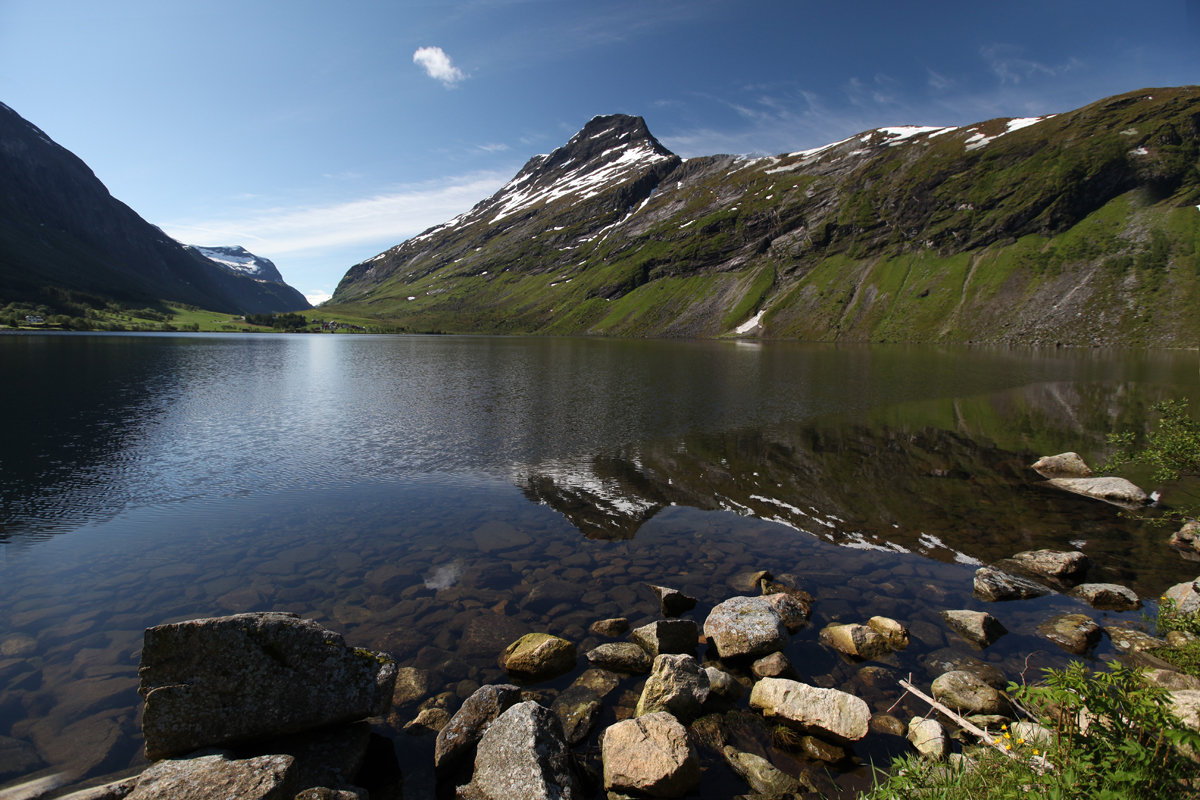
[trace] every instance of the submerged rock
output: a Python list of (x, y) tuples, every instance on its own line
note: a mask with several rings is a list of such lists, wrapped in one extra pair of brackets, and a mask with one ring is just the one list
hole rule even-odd
[(550, 708), (560, 719), (566, 741), (572, 745), (578, 744), (586, 738), (600, 716), (603, 701), (619, 684), (620, 679), (617, 675), (606, 670), (593, 668), (587, 670), (555, 698)]
[(864, 700), (836, 689), (824, 689), (788, 679), (764, 678), (754, 685), (750, 699), (751, 707), (761, 709), (766, 716), (777, 716), (795, 723), (805, 729), (832, 736), (841, 741), (855, 741), (867, 735), (871, 711)]
[(786, 644), (788, 633), (781, 616), (772, 604), (762, 597), (751, 597), (741, 596), (730, 598), (713, 608), (704, 623), (704, 633), (712, 642), (721, 658), (744, 656), (760, 656), (782, 648)]
[(292, 733), (385, 714), (391, 702), (397, 667), (388, 656), (346, 646), (341, 635), (325, 629), (315, 622), (284, 612), (261, 612), (155, 626), (146, 631), (139, 673), (145, 704), (143, 723), (147, 757), (153, 760), (206, 747)]
[(669, 713), (657, 712), (616, 723), (605, 731), (602, 744), (602, 755), (604, 788), (610, 792), (629, 793), (654, 797), (680, 797), (698, 787), (701, 777), (700, 764), (685, 727)]
[(764, 595), (763, 599), (773, 607), (779, 614), (788, 632), (793, 634), (807, 626), (810, 614), (811, 603), (806, 603), (793, 594), (778, 592)]
[(722, 754), (729, 765), (737, 774), (745, 780), (756, 794), (766, 796), (788, 795), (804, 791), (810, 788), (798, 778), (784, 772), (760, 756), (750, 753), (739, 751), (731, 746), (727, 745), (722, 748)]
[(591, 624), (589, 631), (594, 634), (614, 638), (618, 637), (626, 633), (629, 629), (629, 619), (622, 617), (599, 620)]
[(967, 610), (946, 610), (941, 612), (942, 616), (950, 627), (961, 636), (979, 647), (986, 648), (1002, 635), (1007, 633), (1007, 629), (994, 617), (986, 612)]
[(474, 772), (471, 782), (458, 790), (460, 798), (471, 800), (572, 800), (583, 796), (570, 765), (570, 755), (557, 715), (532, 701), (525, 701), (511, 707), (501, 714), (482, 736), (477, 747)]
[(847, 624), (830, 624), (820, 631), (819, 637), (821, 641), (839, 652), (856, 658), (867, 659), (876, 658), (890, 651), (888, 640), (876, 630), (866, 625), (855, 623)]

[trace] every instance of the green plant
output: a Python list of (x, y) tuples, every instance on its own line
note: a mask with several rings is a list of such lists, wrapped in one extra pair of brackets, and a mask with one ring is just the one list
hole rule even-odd
[[(1126, 464), (1142, 465), (1153, 469), (1151, 478), (1158, 483), (1178, 482), (1184, 479), (1200, 477), (1200, 423), (1189, 416), (1189, 400), (1183, 398), (1161, 401), (1152, 408), (1158, 415), (1156, 425), (1143, 439), (1134, 431), (1109, 434), (1108, 441), (1114, 450), (1101, 469), (1105, 471), (1115, 470)], [(1175, 507), (1168, 510), (1158, 519), (1164, 522), (1195, 517), (1200, 511), (1195, 502), (1176, 502)]]
[(990, 798), (1058, 798), (1076, 800), (1171, 800), (1200, 797), (1196, 764), (1183, 754), (1200, 747), (1200, 735), (1186, 726), (1171, 713), (1166, 690), (1146, 682), (1141, 671), (1114, 664), (1106, 671), (1091, 672), (1076, 661), (1061, 670), (1046, 670), (1042, 684), (1025, 686), (1010, 684), (1009, 692), (1023, 704), (1038, 711), (1050, 737), (1040, 746), (1004, 731), (1002, 742), (1005, 752), (988, 747), (970, 751), (960, 763), (949, 767), (910, 757), (893, 762), (891, 774), (864, 797), (874, 800), (889, 798)]

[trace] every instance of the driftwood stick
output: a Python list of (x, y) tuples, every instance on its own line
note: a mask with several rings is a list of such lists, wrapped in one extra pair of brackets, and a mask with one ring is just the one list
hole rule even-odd
[[(915, 695), (935, 709), (947, 716), (963, 728), (977, 737), (982, 741), (1007, 757), (1017, 761), (1026, 761), (1012, 749), (1008, 749), (1002, 741), (985, 730), (975, 725), (943, 704), (922, 692), (908, 681), (902, 679), (898, 682), (905, 690)], [(1044, 759), (1036, 757), (1026, 762), (1029, 767), (1041, 774), (1052, 769), (1051, 765)]]

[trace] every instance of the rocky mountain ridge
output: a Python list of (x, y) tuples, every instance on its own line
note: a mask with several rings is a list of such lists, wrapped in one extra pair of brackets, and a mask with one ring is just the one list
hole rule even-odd
[(310, 308), (302, 294), (278, 280), (262, 280), (236, 273), (183, 246), (113, 197), (86, 164), (6, 105), (0, 104), (0, 223), (0, 305), (13, 302), (54, 303), (64, 295), (99, 308), (107, 302), (151, 304), (166, 300), (230, 313), (262, 313)]
[(596, 117), (554, 154), (535, 157), (504, 187), (466, 213), (349, 269), (332, 302), (418, 330), (610, 335), (737, 336), (866, 341), (974, 341), (1173, 344), (1196, 341), (1200, 327), (1185, 310), (1200, 298), (1196, 277), (1200, 216), (1200, 88), (1143, 89), (1048, 117), (991, 120), (963, 127), (904, 126), (871, 130), (822, 147), (763, 158), (720, 156), (680, 159), (661, 145), (637, 116)]

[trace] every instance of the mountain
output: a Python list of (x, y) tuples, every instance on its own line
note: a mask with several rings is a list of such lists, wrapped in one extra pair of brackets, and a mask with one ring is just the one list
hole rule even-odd
[(206, 247), (195, 245), (185, 245), (190, 249), (235, 274), (242, 275), (258, 280), (279, 283), (285, 283), (274, 263), (268, 259), (249, 252), (240, 246), (224, 246)]
[(52, 304), (66, 295), (93, 305), (111, 301), (148, 305), (165, 299), (229, 313), (262, 313), (310, 308), (302, 294), (278, 280), (262, 280), (232, 271), (179, 244), (112, 196), (87, 165), (4, 104), (0, 103), (0, 264), (0, 305), (17, 301)]
[(1193, 344), (1200, 336), (1200, 321), (1192, 311), (1200, 300), (1200, 87), (1136, 91), (1046, 118), (996, 119), (962, 127), (903, 126), (870, 130), (822, 147), (769, 157), (711, 156), (682, 160), (657, 142), (638, 116), (596, 117), (561, 148), (530, 160), (506, 186), (464, 214), (350, 268), (334, 293), (332, 304), (416, 330), (646, 336), (748, 336), (851, 341), (977, 341), (1090, 344)]

